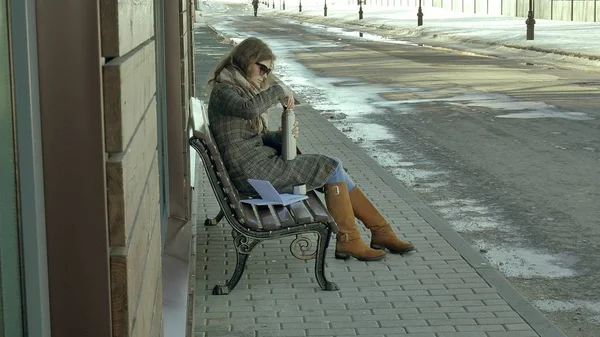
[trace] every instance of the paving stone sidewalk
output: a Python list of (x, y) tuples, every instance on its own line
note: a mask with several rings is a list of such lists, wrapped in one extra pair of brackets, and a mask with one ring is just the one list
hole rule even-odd
[[(199, 337), (232, 336), (262, 337), (267, 336), (351, 336), (390, 337), (397, 336), (430, 337), (523, 337), (534, 336), (551, 337), (564, 335), (509, 284), (507, 280), (462, 238), (394, 178), (315, 110), (306, 104), (300, 104), (295, 111), (302, 127), (299, 146), (304, 153), (320, 153), (335, 156), (342, 160), (355, 181), (393, 224), (396, 231), (415, 244), (417, 251), (403, 256), (388, 254), (384, 260), (375, 262), (345, 261), (333, 259), (334, 241), (329, 247), (326, 269), (328, 277), (340, 287), (340, 291), (330, 292), (321, 291), (314, 277), (314, 261), (296, 260), (288, 251), (292, 238), (268, 241), (256, 247), (249, 258), (244, 276), (234, 291), (226, 296), (211, 296), (212, 286), (227, 281), (235, 266), (235, 249), (231, 239), (231, 229), (224, 220), (215, 227), (203, 227), (204, 217), (216, 215), (219, 209), (201, 163), (196, 165), (197, 266), (195, 335)], [(196, 56), (197, 74), (206, 71), (220, 52), (225, 53), (230, 47), (220, 43), (220, 38), (206, 26), (196, 29)], [(274, 129), (279, 125), (280, 111), (272, 108), (270, 122)], [(205, 97), (204, 78), (197, 77), (198, 97)], [(363, 229), (363, 237), (368, 242), (368, 232)]]

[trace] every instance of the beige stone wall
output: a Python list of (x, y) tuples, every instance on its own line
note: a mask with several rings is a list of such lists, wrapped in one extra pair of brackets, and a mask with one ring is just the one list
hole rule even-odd
[[(154, 0), (104, 0), (100, 1), (102, 54), (106, 61), (103, 67), (103, 86), (106, 152), (107, 195), (109, 231), (112, 316), (113, 337), (162, 337), (161, 225), (160, 202), (156, 68), (156, 44), (154, 40)], [(194, 90), (193, 75), (193, 8), (191, 0), (179, 0), (179, 31), (181, 88), (181, 111), (169, 111), (169, 114), (181, 114), (182, 125), (176, 127), (181, 131), (181, 135), (168, 135), (182, 140), (183, 150), (188, 148), (186, 130), (190, 106), (189, 99)], [(189, 170), (184, 170), (184, 176), (169, 182), (170, 186), (177, 185), (189, 186)], [(184, 168), (189, 166), (188, 156), (184, 155)], [(184, 192), (184, 201), (189, 201), (189, 194)]]
[(102, 55), (106, 61), (103, 67), (103, 84), (106, 151), (107, 193), (109, 228), (112, 317), (113, 337), (137, 336), (142, 337), (162, 337), (161, 228), (157, 124), (156, 83), (156, 56), (154, 36), (154, 0), (100, 0)]

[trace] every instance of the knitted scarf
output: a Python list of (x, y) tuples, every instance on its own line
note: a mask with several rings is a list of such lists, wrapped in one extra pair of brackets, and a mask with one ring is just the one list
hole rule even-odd
[[(260, 93), (263, 90), (248, 80), (240, 71), (234, 68), (225, 67), (227, 68), (223, 68), (216, 79), (217, 82), (227, 82), (232, 84), (239, 88), (244, 92), (245, 96), (249, 99)], [(266, 111), (246, 122), (252, 131), (253, 131), (259, 134), (266, 132), (268, 128), (268, 112)]]

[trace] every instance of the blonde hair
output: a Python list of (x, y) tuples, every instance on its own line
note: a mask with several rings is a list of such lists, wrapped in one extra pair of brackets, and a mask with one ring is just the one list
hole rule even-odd
[[(243, 74), (246, 79), (249, 79), (249, 70), (252, 65), (260, 61), (271, 60), (273, 64), (276, 58), (272, 51), (265, 42), (255, 37), (251, 37), (246, 39), (232, 48), (228, 55), (221, 60), (213, 71), (211, 77), (208, 82), (209, 87), (213, 86), (216, 82), (222, 70), (226, 68), (232, 68)], [(250, 121), (252, 129), (259, 133), (265, 130), (267, 123), (266, 117), (261, 115), (255, 117)], [(262, 81), (258, 89), (262, 91), (269, 87), (269, 81)], [(268, 79), (272, 78), (269, 73)]]
[[(217, 65), (213, 71), (208, 83), (211, 87), (215, 83), (221, 71), (225, 68), (234, 68), (243, 74), (247, 79), (250, 66), (260, 61), (271, 60), (274, 62), (276, 58), (272, 51), (265, 42), (257, 38), (251, 37), (246, 39), (234, 47)], [(261, 90), (268, 88), (268, 83), (262, 82)]]

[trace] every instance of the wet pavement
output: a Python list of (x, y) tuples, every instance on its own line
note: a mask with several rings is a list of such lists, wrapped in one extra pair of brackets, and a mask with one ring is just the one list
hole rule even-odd
[[(244, 277), (236, 289), (229, 296), (214, 296), (209, 293), (215, 283), (222, 283), (232, 271), (235, 257), (228, 225), (224, 222), (215, 227), (199, 227), (197, 235), (197, 277), (196, 336), (398, 336), (402, 335), (439, 337), (464, 336), (565, 336), (515, 289), (481, 253), (485, 246), (479, 250), (465, 240), (430, 208), (422, 202), (397, 179), (398, 174), (385, 169), (386, 160), (410, 168), (416, 161), (406, 158), (380, 157), (363, 148), (367, 135), (348, 138), (341, 130), (346, 126), (346, 134), (363, 129), (346, 124), (335, 125), (351, 119), (352, 112), (328, 123), (328, 117), (336, 117), (338, 113), (333, 108), (311, 103), (316, 100), (308, 94), (296, 111), (302, 123), (302, 135), (298, 144), (304, 152), (326, 153), (341, 158), (356, 181), (402, 234), (417, 246), (417, 252), (403, 256), (388, 255), (383, 261), (366, 263), (352, 260), (346, 262), (333, 259), (333, 247), (330, 247), (327, 263), (327, 273), (342, 289), (337, 292), (321, 292), (312, 276), (312, 263), (293, 259), (287, 252), (289, 241), (279, 240), (262, 244), (251, 256)], [(195, 30), (197, 96), (205, 98), (202, 85), (219, 52), (225, 53), (230, 48), (207, 27), (200, 26)], [(201, 220), (218, 212), (218, 207), (201, 166), (198, 166), (197, 217)], [(373, 123), (367, 127), (381, 141), (388, 137), (383, 126)], [(278, 64), (282, 80), (286, 83), (286, 67), (294, 67), (282, 59)], [(319, 86), (305, 78), (305, 85), (314, 89), (310, 93), (319, 96)], [(271, 125), (278, 125), (278, 109), (271, 110)], [(350, 88), (359, 83), (343, 82)], [(550, 306), (559, 304), (549, 302), (539, 304)], [(594, 304), (584, 304), (593, 309)], [(478, 206), (471, 206), (474, 213)]]

